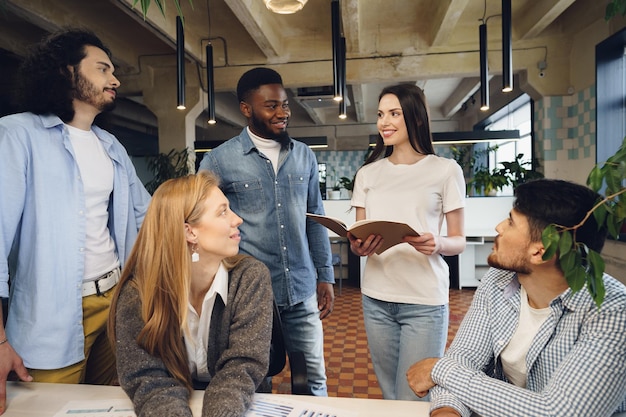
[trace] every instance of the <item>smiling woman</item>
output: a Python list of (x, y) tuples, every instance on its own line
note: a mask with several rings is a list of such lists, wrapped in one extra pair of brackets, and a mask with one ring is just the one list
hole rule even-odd
[[(356, 208), (356, 220), (374, 219), (401, 222), (410, 225), (420, 236), (404, 236), (404, 242), (379, 254), (375, 254), (383, 243), (380, 235), (371, 235), (361, 240), (348, 234), (351, 249), (357, 256), (368, 256), (361, 282), (364, 319), (373, 366), (385, 399), (412, 400), (417, 399), (404, 377), (410, 365), (426, 357), (440, 357), (444, 352), (448, 323), (448, 268), (442, 256), (458, 255), (465, 247), (464, 224), (465, 182), (461, 168), (455, 161), (434, 155), (426, 98), (422, 90), (414, 84), (401, 84), (384, 88), (379, 97), (377, 126), (379, 133), (374, 151), (356, 174), (351, 205)], [(440, 220), (445, 217), (447, 226), (446, 236), (442, 235)]]

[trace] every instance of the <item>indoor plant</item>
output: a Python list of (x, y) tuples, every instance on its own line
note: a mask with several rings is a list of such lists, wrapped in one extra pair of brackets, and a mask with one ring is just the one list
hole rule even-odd
[[(141, 9), (145, 20), (146, 15), (151, 3), (151, 0), (134, 0), (133, 5), (131, 6), (135, 7), (139, 2), (141, 5)], [(165, 9), (167, 0), (154, 0), (154, 2), (157, 6), (162, 15), (165, 16)], [(179, 16), (183, 17), (182, 10), (180, 4), (180, 0), (173, 0)], [(193, 9), (193, 1), (189, 0), (189, 4)]]
[(329, 192), (329, 199), (333, 200), (337, 200), (341, 198), (341, 189), (340, 191), (341, 186), (339, 181), (336, 181)]
[(495, 169), (491, 172), (487, 167), (481, 166), (473, 172), (473, 177), (470, 182), (473, 186), (476, 193), (485, 195), (486, 196), (493, 196), (498, 191), (510, 184), (509, 177), (503, 173), (500, 169)]
[(191, 173), (189, 162), (190, 150), (186, 148), (179, 151), (172, 149), (168, 154), (160, 153), (155, 156), (149, 156), (147, 165), (149, 170), (153, 173), (154, 177), (145, 186), (147, 191), (151, 194), (164, 182), (169, 179), (184, 176)]
[[(507, 176), (510, 183), (514, 188), (523, 183), (529, 180), (539, 178), (543, 178), (543, 174), (533, 169), (526, 169), (527, 166), (533, 167), (531, 160), (522, 160), (524, 154), (519, 152), (516, 156), (514, 161), (506, 162), (501, 162), (502, 168), (499, 170), (501, 174)], [(534, 166), (538, 166), (538, 161), (534, 161)]]
[(345, 176), (344, 176), (339, 179), (339, 181), (340, 185), (344, 188), (350, 193), (353, 191), (354, 183), (354, 176), (352, 179)]

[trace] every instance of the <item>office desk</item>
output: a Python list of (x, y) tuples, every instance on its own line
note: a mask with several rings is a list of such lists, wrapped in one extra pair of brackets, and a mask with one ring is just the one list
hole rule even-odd
[[(121, 399), (127, 400), (130, 407), (131, 402), (120, 387), (104, 386), (37, 383), (27, 383), (7, 382), (7, 396), (8, 408), (3, 417), (51, 417), (64, 407), (68, 401), (75, 400), (87, 401), (92, 400)], [(400, 417), (406, 416), (417, 417), (428, 417), (429, 404), (425, 402), (394, 401), (332, 397), (295, 396), (278, 394), (255, 394), (261, 398), (268, 396), (286, 398), (315, 404), (320, 407), (324, 406), (356, 412), (359, 417), (389, 416)], [(191, 409), (195, 417), (201, 417), (202, 398), (203, 391), (196, 391), (192, 394)]]

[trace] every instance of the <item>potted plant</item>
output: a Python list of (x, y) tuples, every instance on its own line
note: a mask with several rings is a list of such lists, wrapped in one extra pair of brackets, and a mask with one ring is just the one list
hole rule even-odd
[(329, 192), (329, 199), (332, 200), (339, 200), (341, 197), (341, 185), (339, 181), (336, 181)]
[(184, 176), (191, 173), (189, 162), (190, 150), (186, 148), (179, 151), (172, 149), (168, 154), (160, 153), (155, 156), (149, 156), (147, 166), (154, 176), (145, 186), (147, 191), (151, 194), (164, 182), (169, 179)]
[[(484, 161), (490, 152), (496, 151), (499, 147), (496, 145), (484, 148), (476, 149), (471, 145), (463, 145), (459, 146), (451, 146), (451, 151), (454, 159), (462, 169), (465, 177), (471, 179), (467, 182), (466, 189), (466, 194), (471, 196), (472, 187), (476, 187), (473, 181), (473, 174), (477, 171), (476, 167), (480, 161)], [(487, 173), (482, 172), (478, 175), (485, 178), (485, 182), (487, 182), (488, 170)], [(480, 193), (484, 186), (474, 192)], [(479, 180), (480, 183), (483, 180)]]
[(501, 190), (506, 186), (510, 184), (509, 177), (503, 173), (502, 173), (500, 169), (495, 169), (491, 171), (486, 167), (480, 166), (474, 173), (471, 183), (474, 187), (475, 192), (487, 196), (495, 196), (497, 192)]
[(354, 183), (355, 177), (351, 178), (349, 178), (345, 176), (344, 176), (339, 179), (339, 181), (340, 185), (345, 189), (347, 190), (349, 198), (350, 197), (351, 197), (354, 185)]
[[(522, 160), (524, 154), (519, 152), (516, 156), (514, 161), (508, 162), (501, 162), (503, 168), (500, 169), (500, 173), (508, 177), (510, 183), (514, 188), (527, 181), (532, 179), (543, 178), (543, 174), (533, 169), (527, 169), (526, 166), (532, 166), (531, 160)], [(535, 166), (537, 166), (539, 162), (535, 161)]]

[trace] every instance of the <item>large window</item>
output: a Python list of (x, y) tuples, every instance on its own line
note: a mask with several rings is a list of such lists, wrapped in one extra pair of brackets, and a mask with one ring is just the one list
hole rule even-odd
[[(514, 162), (518, 154), (524, 154), (520, 161), (529, 163), (523, 167), (529, 170), (536, 168), (533, 166), (532, 137), (532, 106), (530, 97), (526, 94), (522, 95), (494, 114), (487, 120), (481, 123), (482, 127), (486, 130), (519, 130), (520, 134), (520, 139), (507, 141), (489, 142), (488, 146), (493, 147), (498, 146), (496, 150), (488, 154), (488, 165), (490, 169), (498, 168), (502, 167), (501, 162)], [(513, 195), (513, 189), (510, 185), (503, 188), (498, 194), (501, 195)]]

